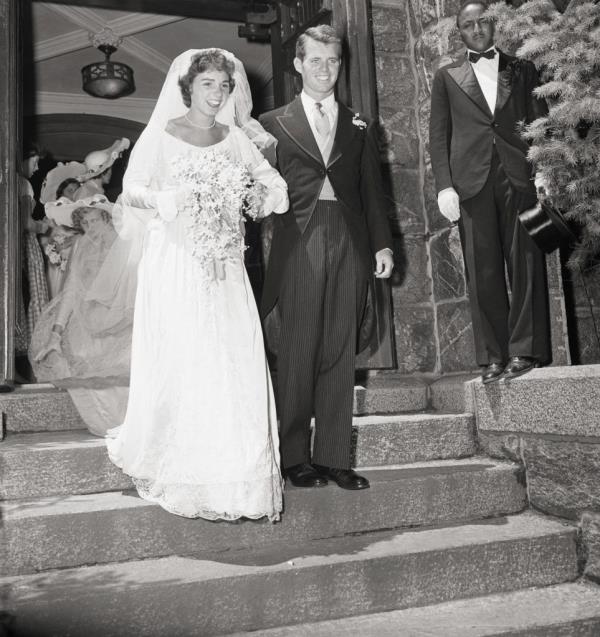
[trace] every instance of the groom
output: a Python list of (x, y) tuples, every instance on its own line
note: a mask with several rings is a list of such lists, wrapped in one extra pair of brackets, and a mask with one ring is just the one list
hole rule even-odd
[[(278, 401), (282, 464), (289, 482), (298, 487), (319, 487), (331, 480), (346, 489), (365, 489), (370, 483), (350, 468), (355, 360), (361, 325), (365, 317), (370, 276), (374, 269), (376, 278), (389, 278), (393, 268), (392, 242), (382, 192), (378, 153), (373, 128), (335, 99), (334, 91), (341, 65), (342, 40), (333, 28), (323, 25), (309, 29), (298, 38), (294, 66), (302, 78), (303, 93), (286, 106), (263, 115), (260, 122), (277, 140), (277, 165), (289, 188), (290, 210), (276, 218), (261, 307), (263, 319), (276, 308), (281, 326), (277, 357)], [(310, 448), (310, 424), (313, 413), (316, 419), (312, 458)]]

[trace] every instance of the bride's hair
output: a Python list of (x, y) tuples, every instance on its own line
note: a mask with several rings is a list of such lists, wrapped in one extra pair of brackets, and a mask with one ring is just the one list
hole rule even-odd
[(229, 89), (231, 94), (235, 86), (235, 81), (233, 77), (235, 70), (235, 64), (219, 51), (215, 50), (208, 50), (194, 56), (186, 73), (178, 79), (184, 105), (189, 108), (191, 105), (191, 90), (194, 79), (200, 74), (209, 70), (223, 71), (229, 76)]

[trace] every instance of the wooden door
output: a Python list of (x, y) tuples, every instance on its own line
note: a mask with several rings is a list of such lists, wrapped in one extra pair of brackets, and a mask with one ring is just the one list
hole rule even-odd
[[(307, 29), (318, 24), (330, 24), (344, 37), (344, 61), (337, 89), (338, 100), (370, 119), (377, 118), (377, 107), (374, 58), (368, 4), (365, 0), (278, 0), (278, 20), (272, 27), (271, 43), (273, 64), (274, 100), (276, 108), (290, 101), (301, 91), (301, 83), (293, 65), (296, 41), (299, 35)], [(357, 368), (362, 369), (396, 368), (396, 364), (391, 296), (391, 289), (388, 281), (374, 279), (376, 318), (374, 334), (370, 344), (357, 360)]]
[(14, 342), (16, 321), (17, 293), (20, 271), (18, 213), (18, 179), (17, 168), (20, 162), (21, 152), (20, 92), (21, 60), (19, 29), (21, 6), (17, 0), (0, 0), (0, 55), (3, 62), (0, 66), (0, 138), (2, 142), (0, 146), (0, 273), (0, 314), (2, 322), (2, 337), (0, 341), (0, 391), (9, 390), (14, 376)]

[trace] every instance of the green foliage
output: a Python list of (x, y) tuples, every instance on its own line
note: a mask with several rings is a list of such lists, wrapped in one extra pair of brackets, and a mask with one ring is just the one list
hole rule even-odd
[(565, 218), (581, 228), (580, 242), (573, 252), (570, 262), (571, 266), (583, 265), (592, 258), (600, 254), (600, 5), (590, 2), (572, 1), (563, 14), (548, 0), (530, 0), (516, 9), (499, 1), (488, 10), (496, 23), (496, 42), (501, 49), (513, 51), (520, 57), (532, 61), (540, 71), (542, 84), (536, 92), (549, 103), (549, 114), (526, 127), (524, 133), (531, 143), (530, 158), (549, 180), (549, 202), (564, 213)]

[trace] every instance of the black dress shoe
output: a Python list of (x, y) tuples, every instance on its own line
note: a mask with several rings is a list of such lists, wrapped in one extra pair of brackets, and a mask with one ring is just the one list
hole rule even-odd
[(494, 362), (489, 364), (483, 369), (481, 378), (484, 384), (499, 380), (505, 369), (503, 364)]
[(369, 488), (370, 485), (368, 480), (350, 469), (341, 469), (331, 468), (320, 465), (314, 465), (318, 472), (337, 483), (339, 487), (350, 490), (359, 490)]
[(286, 476), (294, 486), (306, 488), (319, 487), (326, 486), (328, 483), (327, 479), (322, 475), (309, 463), (302, 463), (290, 467), (285, 470)]
[(510, 359), (504, 370), (503, 379), (508, 380), (522, 375), (528, 372), (538, 366), (538, 362), (533, 357), (515, 356)]

